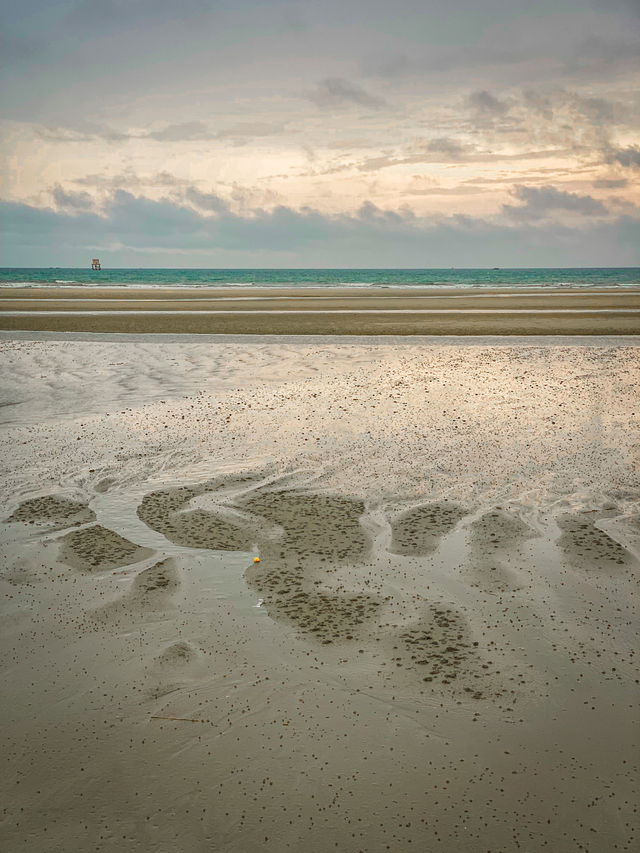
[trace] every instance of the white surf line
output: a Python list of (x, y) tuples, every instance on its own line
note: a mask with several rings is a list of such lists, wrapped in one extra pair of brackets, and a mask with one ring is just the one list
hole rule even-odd
[(627, 298), (640, 295), (640, 291), (620, 292), (599, 291), (567, 293), (561, 291), (545, 292), (475, 293), (460, 293), (444, 295), (440, 293), (414, 293), (392, 294), (382, 296), (373, 294), (364, 296), (360, 293), (311, 295), (297, 294), (273, 295), (213, 296), (184, 297), (181, 301), (176, 288), (176, 295), (170, 297), (138, 296), (124, 299), (120, 297), (85, 297), (81, 295), (70, 297), (5, 297), (0, 293), (0, 301), (10, 302), (14, 304), (31, 304), (35, 301), (42, 303), (64, 303), (85, 301), (95, 304), (115, 302), (143, 301), (149, 303), (172, 303), (183, 301), (191, 303), (210, 302), (270, 301), (274, 302), (304, 299), (312, 301), (355, 299), (377, 299), (386, 301), (409, 299), (435, 300), (440, 299), (503, 299), (543, 297), (568, 299), (604, 296), (608, 298)]
[(277, 309), (221, 310), (207, 309), (149, 310), (145, 309), (97, 310), (70, 309), (65, 311), (51, 310), (0, 311), (0, 317), (41, 316), (148, 316), (209, 315), (245, 316), (282, 315), (379, 314), (432, 314), (443, 315), (504, 314), (532, 315), (555, 314), (582, 315), (593, 314), (633, 314), (640, 313), (640, 308), (604, 308), (576, 309), (570, 308), (510, 309), (506, 308), (414, 309), (409, 308), (405, 309), (330, 309)]

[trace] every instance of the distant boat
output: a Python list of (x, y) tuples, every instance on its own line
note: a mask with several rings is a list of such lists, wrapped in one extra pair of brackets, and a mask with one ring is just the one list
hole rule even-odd
[(93, 258), (92, 261), (91, 266), (92, 270), (100, 271), (101, 270), (101, 266), (100, 262), (98, 258)]

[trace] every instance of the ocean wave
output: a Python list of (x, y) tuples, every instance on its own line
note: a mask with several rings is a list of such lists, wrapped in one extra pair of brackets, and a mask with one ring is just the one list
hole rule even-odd
[(333, 286), (344, 287), (367, 287), (380, 286), (384, 283), (371, 282), (349, 281), (340, 281), (333, 284), (332, 282)]
[(42, 286), (42, 282), (32, 281), (8, 281), (6, 282), (0, 282), (0, 287), (9, 288), (14, 288), (23, 287), (27, 288), (31, 287)]
[(260, 284), (256, 285), (256, 283), (252, 281), (250, 282), (233, 282), (230, 281), (226, 282), (210, 282), (204, 283), (204, 286), (217, 287), (237, 287), (268, 286), (268, 284)]

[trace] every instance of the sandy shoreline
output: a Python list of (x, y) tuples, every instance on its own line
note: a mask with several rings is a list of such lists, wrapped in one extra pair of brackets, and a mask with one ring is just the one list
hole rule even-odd
[(391, 335), (523, 335), (554, 334), (581, 335), (640, 334), (640, 291), (630, 289), (577, 291), (541, 289), (462, 292), (450, 290), (439, 291), (367, 288), (365, 293), (343, 288), (286, 289), (228, 288), (133, 289), (111, 288), (17, 288), (0, 294), (0, 330), (44, 330), (128, 333), (254, 334)]
[(637, 840), (635, 729), (638, 669), (634, 650), (637, 615), (634, 595), (640, 558), (640, 482), (637, 447), (639, 347), (620, 337), (473, 343), (274, 338), (232, 339), (31, 339), (2, 333), (0, 347), (3, 459), (0, 536), (1, 712), (7, 758), (0, 784), (4, 811), (0, 836), (10, 851), (223, 851), (453, 851), (632, 850)]

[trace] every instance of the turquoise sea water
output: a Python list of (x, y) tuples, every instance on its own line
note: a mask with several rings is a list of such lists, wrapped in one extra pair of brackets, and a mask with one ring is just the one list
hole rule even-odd
[(558, 287), (640, 286), (640, 268), (485, 269), (123, 269), (103, 269), (100, 273), (84, 268), (0, 268), (0, 287), (12, 287), (29, 285), (78, 286), (165, 287), (204, 286), (212, 287), (239, 286), (274, 287), (288, 286), (301, 288), (317, 286), (330, 287), (361, 287), (374, 286), (401, 287), (451, 287), (460, 288), (549, 286)]

